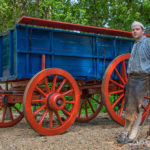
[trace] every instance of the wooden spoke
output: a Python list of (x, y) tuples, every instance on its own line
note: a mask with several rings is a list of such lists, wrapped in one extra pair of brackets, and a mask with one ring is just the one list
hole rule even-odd
[(116, 73), (119, 78), (119, 79), (123, 84), (124, 85), (125, 85), (125, 81), (124, 80), (121, 76), (117, 69), (116, 68), (114, 69)]
[(34, 116), (41, 111), (41, 110), (46, 108), (46, 105), (43, 105), (35, 111), (34, 112), (33, 114)]
[(90, 106), (93, 113), (95, 113), (94, 109), (90, 101), (88, 100), (90, 99), (87, 100)]
[(4, 109), (2, 119), (2, 123), (4, 123), (6, 113), (7, 109), (7, 107), (4, 107)]
[(11, 120), (14, 120), (12, 113), (12, 111), (10, 107), (9, 108), (9, 112)]
[(78, 117), (80, 117), (83, 104), (84, 104), (82, 100), (80, 106), (79, 110)]
[(57, 89), (56, 92), (60, 92), (62, 88), (66, 82), (68, 80), (64, 79), (63, 80)]
[(62, 111), (69, 116), (72, 114), (67, 110), (68, 109), (63, 108)]
[(76, 102), (74, 101), (66, 101), (66, 103), (70, 104), (74, 104)]
[(55, 91), (57, 78), (59, 76), (55, 75), (53, 80), (52, 89), (51, 89), (53, 93)]
[(21, 115), (23, 115), (23, 112), (22, 112), (15, 106), (12, 107)]
[(123, 110), (123, 109), (125, 98), (122, 99), (124, 100), (122, 100), (120, 109), (119, 116), (121, 117)]
[(51, 130), (53, 127), (53, 112), (51, 111), (49, 111), (49, 126)]
[(39, 125), (43, 125), (42, 124), (45, 118), (48, 111), (48, 109), (45, 109), (45, 110), (39, 122)]
[(118, 103), (124, 96), (124, 94), (122, 94), (116, 99), (118, 100), (115, 100), (114, 104), (113, 102), (112, 108), (113, 108), (117, 105), (115, 104), (119, 104)]
[(122, 88), (123, 88), (125, 87), (121, 84), (120, 84), (117, 82), (111, 79), (110, 78), (110, 82), (111, 82), (116, 85)]
[(109, 95), (117, 94), (122, 93), (124, 93), (124, 90), (116, 90), (118, 91), (109, 92)]
[(88, 117), (87, 104), (86, 100), (84, 104), (85, 104), (85, 109), (86, 117)]
[(123, 62), (122, 60), (122, 76), (125, 82), (127, 82), (127, 75), (125, 63), (125, 59)]
[(32, 100), (32, 104), (41, 103), (46, 103), (47, 98), (46, 100), (46, 98), (41, 98), (43, 99), (34, 99)]
[(61, 126), (63, 123), (63, 122), (60, 116), (56, 110), (55, 113), (60, 124)]
[(63, 96), (72, 94), (73, 93), (73, 89), (71, 89), (67, 91), (61, 94), (63, 95)]
[(37, 86), (36, 85), (36, 90), (41, 94), (46, 97), (48, 95), (43, 91)]
[(101, 103), (101, 102), (92, 97), (89, 98), (91, 99), (99, 104)]
[(47, 92), (48, 93), (50, 93), (50, 89), (48, 84), (48, 80), (49, 79), (45, 78), (45, 84)]

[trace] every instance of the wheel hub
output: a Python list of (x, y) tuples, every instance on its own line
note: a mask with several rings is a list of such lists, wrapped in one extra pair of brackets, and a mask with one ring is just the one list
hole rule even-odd
[(65, 105), (65, 99), (63, 95), (59, 93), (51, 93), (47, 98), (47, 105), (49, 109), (57, 111), (63, 109)]
[(13, 106), (15, 104), (12, 104), (8, 103), (8, 96), (7, 95), (3, 95), (2, 98), (2, 102), (4, 106), (9, 107)]

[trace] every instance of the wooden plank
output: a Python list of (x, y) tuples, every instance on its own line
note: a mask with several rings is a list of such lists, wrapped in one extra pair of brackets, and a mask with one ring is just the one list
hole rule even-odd
[[(116, 36), (120, 36), (125, 37), (132, 38), (131, 32), (118, 30), (106, 28), (97, 27), (85, 25), (76, 24), (64, 22), (48, 20), (44, 19), (30, 17), (24, 16), (17, 22), (20, 24), (34, 25), (46, 27), (57, 28), (61, 29), (72, 30), (86, 32), (100, 34)], [(150, 37), (150, 35), (146, 35)]]

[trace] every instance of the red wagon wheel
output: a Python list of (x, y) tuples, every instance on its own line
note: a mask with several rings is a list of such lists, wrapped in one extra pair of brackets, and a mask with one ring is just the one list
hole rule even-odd
[[(7, 99), (10, 98), (8, 95), (1, 94), (0, 97), (0, 127), (3, 128), (10, 127), (15, 125), (19, 122), (21, 121), (24, 116), (23, 112), (22, 111), (22, 104), (18, 103), (14, 104), (11, 104), (7, 103)], [(3, 90), (2, 93), (4, 92)]]
[[(43, 70), (35, 75), (29, 82), (25, 90), (23, 101), (25, 118), (29, 123), (34, 130), (42, 135), (54, 135), (62, 133), (68, 129), (72, 124), (75, 120), (76, 116), (78, 112), (79, 105), (80, 95), (77, 83), (76, 82), (72, 76), (67, 72), (61, 69), (53, 68), (51, 69), (47, 69)], [(32, 108), (34, 107), (35, 109)]]
[[(130, 57), (130, 54), (124, 54), (119, 56), (112, 61), (107, 68), (103, 77), (102, 84), (102, 97), (104, 101), (104, 103), (108, 112), (112, 118), (113, 119), (117, 122), (122, 125), (126, 124), (125, 123), (123, 116), (124, 112), (124, 100), (125, 102), (124, 93), (124, 88), (126, 84), (128, 79), (126, 70), (129, 57)], [(144, 111), (142, 121), (144, 121), (150, 107), (150, 103), (148, 99), (147, 101), (146, 98), (142, 107)]]
[(102, 105), (101, 95), (99, 94), (89, 94), (91, 95), (86, 95), (86, 97), (80, 99), (80, 105), (78, 115), (76, 119), (77, 122), (87, 122), (93, 119), (97, 116), (101, 109), (103, 104)]

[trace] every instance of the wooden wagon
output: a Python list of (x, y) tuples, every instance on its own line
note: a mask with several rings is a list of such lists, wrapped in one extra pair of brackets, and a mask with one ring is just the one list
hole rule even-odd
[[(104, 103), (109, 113), (114, 120), (123, 125), (124, 125), (123, 113), (124, 97), (124, 88), (127, 81), (127, 74), (126, 72), (127, 62), (130, 56), (130, 52), (134, 41), (131, 37), (131, 33), (130, 32), (94, 27), (41, 19), (28, 17), (22, 17), (16, 26), (0, 35), (0, 81), (1, 85), (0, 96), (0, 127), (9, 127), (18, 123), (25, 116), (27, 121), (35, 131), (42, 135), (54, 135), (62, 133), (68, 129), (72, 125), (75, 120), (79, 122), (87, 122), (96, 117)], [(149, 100), (143, 106), (143, 120), (144, 120), (150, 106)]]

